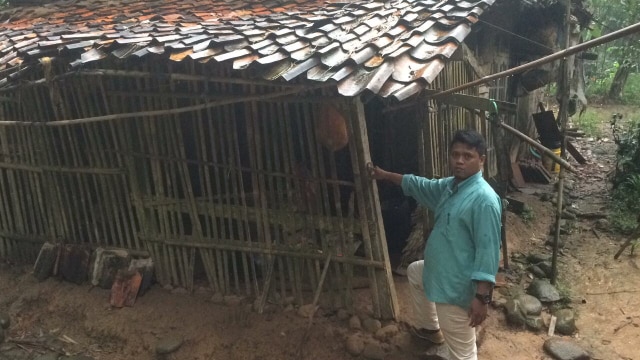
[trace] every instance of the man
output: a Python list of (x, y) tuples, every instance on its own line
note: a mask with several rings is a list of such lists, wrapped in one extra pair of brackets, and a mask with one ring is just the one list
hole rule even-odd
[(480, 325), (486, 318), (498, 267), (501, 232), (501, 202), (499, 197), (481, 175), (486, 155), (486, 144), (481, 134), (468, 130), (459, 130), (453, 137), (449, 150), (449, 160), (452, 177), (440, 179), (428, 179), (411, 175), (403, 175), (386, 171), (378, 167), (369, 166), (370, 175), (373, 179), (389, 181), (400, 186), (405, 194), (414, 198), (420, 204), (435, 212), (435, 224), (426, 244), (423, 260), (412, 263), (407, 270), (415, 319), (414, 334), (435, 343), (446, 343), (451, 359), (462, 360), (477, 360), (474, 327)]

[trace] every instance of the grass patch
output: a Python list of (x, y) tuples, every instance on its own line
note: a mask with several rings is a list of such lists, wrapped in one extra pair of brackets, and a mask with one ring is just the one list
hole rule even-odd
[(522, 220), (525, 224), (528, 224), (532, 222), (535, 218), (535, 213), (532, 208), (528, 206), (525, 204), (521, 213), (520, 216)]
[[(580, 128), (588, 136), (596, 138), (601, 138), (603, 135), (603, 127), (609, 120), (601, 111), (595, 110), (591, 108), (587, 108), (584, 114), (573, 119), (574, 124)], [(610, 114), (606, 115), (610, 117)]]

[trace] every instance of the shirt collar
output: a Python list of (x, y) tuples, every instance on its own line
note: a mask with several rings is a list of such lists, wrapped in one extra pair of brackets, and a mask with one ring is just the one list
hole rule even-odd
[(478, 171), (477, 173), (468, 177), (468, 178), (457, 184), (455, 184), (455, 179), (454, 177), (449, 185), (449, 189), (453, 192), (456, 192), (463, 189), (473, 183), (482, 178), (482, 171)]

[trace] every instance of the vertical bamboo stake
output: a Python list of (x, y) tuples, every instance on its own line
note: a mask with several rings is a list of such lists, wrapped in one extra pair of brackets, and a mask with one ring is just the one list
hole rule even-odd
[[(234, 161), (237, 185), (236, 193), (238, 194), (240, 203), (242, 208), (242, 226), (239, 228), (244, 231), (240, 237), (252, 247), (253, 241), (249, 220), (246, 193), (244, 183), (244, 177), (242, 169), (242, 162), (240, 154), (240, 145), (238, 137), (240, 129), (239, 125), (234, 113), (229, 110), (233, 110), (232, 106), (227, 106), (227, 116), (230, 120), (232, 125), (231, 129), (232, 133), (232, 139), (234, 152), (234, 156), (230, 158)], [(244, 254), (242, 257), (245, 280), (245, 290), (248, 296), (250, 294), (251, 284), (253, 284), (255, 294), (258, 294), (259, 290), (257, 283), (257, 277), (253, 260), (250, 254)], [(248, 263), (252, 266), (252, 271), (250, 275), (248, 267)]]
[(377, 292), (374, 296), (378, 296), (377, 303), (378, 307), (376, 315), (386, 319), (398, 317), (399, 309), (394, 284), (391, 272), (390, 265), (378, 195), (377, 183), (369, 178), (366, 169), (367, 164), (371, 162), (364, 107), (360, 100), (356, 99), (352, 104), (349, 126), (350, 132), (355, 143), (355, 155), (354, 170), (356, 181), (361, 182), (362, 208), (361, 216), (365, 217), (371, 222), (362, 225), (369, 228), (372, 243), (370, 244), (373, 258), (385, 262), (385, 270), (376, 270), (372, 282)]
[[(568, 117), (569, 93), (569, 79), (570, 75), (569, 68), (569, 61), (566, 57), (561, 60), (562, 66), (562, 85), (558, 88), (561, 92), (561, 103), (559, 113), (562, 134), (561, 151), (561, 156), (566, 159), (566, 136), (565, 136)], [(557, 194), (557, 202), (555, 228), (555, 232), (552, 257), (552, 271), (551, 284), (556, 285), (558, 273), (557, 270), (557, 260), (559, 245), (561, 218), (563, 210), (563, 203), (564, 181), (566, 174), (564, 166), (560, 167)], [(565, 10), (565, 24), (566, 24), (564, 40), (564, 47), (568, 48), (570, 44), (571, 20), (571, 0), (565, 0), (566, 9)]]
[[(289, 106), (283, 106), (282, 111), (282, 118), (287, 120), (286, 126), (284, 128), (284, 133), (285, 141), (283, 141), (284, 161), (284, 172), (288, 174), (293, 174), (293, 170), (296, 162), (295, 155), (295, 146), (293, 140), (293, 127), (298, 119), (291, 116)], [(286, 256), (286, 266), (292, 294), (301, 305), (302, 299), (301, 290), (295, 276), (295, 272), (293, 269), (293, 264), (296, 260)], [(301, 191), (294, 177), (286, 178), (286, 191), (287, 193), (285, 201), (287, 203), (291, 202), (292, 200), (288, 193), (297, 193)], [(289, 238), (284, 240), (288, 242)]]
[[(498, 172), (501, 184), (498, 195), (500, 196), (503, 205), (505, 204), (506, 200), (506, 193), (510, 177), (510, 162), (507, 151), (503, 134), (500, 125), (499, 127), (496, 122), (492, 127), (492, 131), (498, 168)], [(509, 270), (508, 245), (506, 235), (506, 210), (503, 206), (501, 218), (501, 238), (504, 268)], [(497, 113), (495, 121), (500, 121), (497, 117)]]

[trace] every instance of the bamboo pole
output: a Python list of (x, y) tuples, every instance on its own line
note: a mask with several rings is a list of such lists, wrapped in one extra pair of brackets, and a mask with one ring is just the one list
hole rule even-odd
[(484, 84), (497, 79), (517, 74), (529, 69), (572, 55), (590, 48), (615, 40), (622, 37), (636, 33), (640, 31), (640, 22), (619, 30), (589, 41), (570, 47), (566, 47), (565, 49), (520, 66), (504, 71), (499, 72), (447, 90), (431, 95), (434, 99), (458, 92), (479, 85)]
[[(316, 252), (302, 252), (286, 249), (282, 249), (274, 247), (270, 249), (263, 246), (259, 247), (255, 246), (250, 247), (244, 244), (232, 241), (220, 241), (215, 243), (209, 242), (198, 242), (191, 236), (183, 235), (185, 236), (171, 237), (150, 236), (144, 237), (144, 240), (154, 243), (162, 244), (166, 246), (176, 246), (193, 247), (203, 249), (214, 249), (228, 251), (239, 251), (256, 254), (261, 254), (273, 256), (282, 256), (288, 259), (298, 258), (303, 259), (323, 260), (328, 255)], [(333, 261), (357, 266), (361, 266), (374, 269), (383, 270), (386, 268), (385, 261), (364, 259), (359, 257), (334, 257)]]
[[(332, 84), (321, 84), (323, 85), (312, 86), (302, 89), (298, 88), (269, 94), (258, 94), (245, 97), (233, 96), (228, 99), (208, 102), (201, 104), (176, 108), (157, 110), (151, 110), (98, 116), (78, 119), (59, 120), (51, 122), (39, 123), (45, 126), (63, 126), (86, 123), (132, 118), (141, 117), (146, 117), (153, 118), (191, 112), (213, 107), (238, 103), (249, 103), (257, 101), (272, 99), (289, 96), (303, 92), (336, 85)], [(33, 122), (15, 121), (0, 121), (0, 126), (22, 125), (25, 126), (33, 124)]]
[[(568, 119), (569, 91), (569, 79), (570, 75), (569, 66), (569, 60), (563, 57), (562, 64), (562, 84), (557, 88), (562, 92), (559, 113), (562, 137), (561, 146), (561, 156), (566, 158), (566, 130)], [(551, 284), (555, 285), (557, 281), (557, 260), (559, 245), (561, 217), (562, 217), (564, 198), (563, 200), (565, 172), (565, 167), (560, 168), (557, 192), (557, 203), (555, 225), (555, 230), (553, 246)], [(564, 37), (564, 46), (568, 49), (570, 44), (571, 22), (571, 0), (565, 0), (565, 21), (566, 25)]]
[[(569, 171), (576, 173), (577, 171), (568, 161), (560, 156), (558, 156), (549, 149), (522, 133), (518, 130), (502, 122), (497, 122), (496, 125), (502, 128), (507, 131), (511, 134), (517, 137), (521, 140), (526, 142), (530, 145), (534, 147), (538, 150), (544, 153), (544, 155), (549, 157), (561, 165), (561, 167), (565, 168)], [(476, 110), (475, 113), (481, 116), (483, 115), (480, 111)]]

